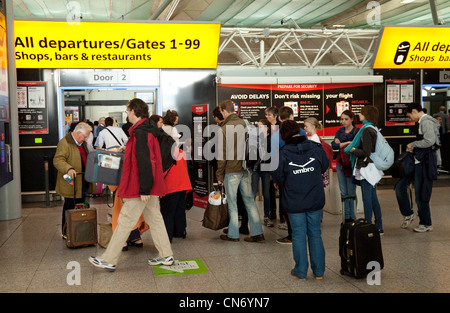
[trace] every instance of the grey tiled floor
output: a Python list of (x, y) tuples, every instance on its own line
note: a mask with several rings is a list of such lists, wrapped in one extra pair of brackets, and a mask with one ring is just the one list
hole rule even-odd
[[(104, 249), (99, 247), (89, 247), (78, 249), (67, 249), (60, 235), (61, 202), (47, 209), (43, 204), (24, 204), (22, 218), (0, 222), (0, 292), (75, 293), (131, 292), (160, 293), (176, 292), (207, 293), (239, 292), (290, 293), (314, 292), (327, 293), (363, 293), (370, 292), (427, 293), (450, 292), (450, 273), (447, 268), (450, 256), (450, 180), (440, 180), (434, 189), (431, 204), (434, 231), (429, 233), (414, 233), (411, 227), (417, 225), (417, 220), (407, 229), (400, 229), (402, 219), (398, 210), (392, 186), (379, 187), (378, 194), (382, 210), (385, 234), (382, 239), (385, 267), (381, 273), (381, 285), (369, 285), (366, 280), (358, 280), (339, 274), (338, 238), (341, 216), (325, 212), (322, 227), (326, 256), (326, 267), (325, 278), (321, 281), (315, 280), (310, 272), (307, 281), (300, 281), (289, 274), (293, 264), (291, 246), (277, 244), (275, 240), (285, 235), (288, 231), (264, 227), (266, 241), (262, 243), (246, 243), (241, 236), (241, 242), (226, 242), (219, 239), (220, 232), (209, 231), (201, 226), (202, 211), (195, 208), (187, 212), (187, 239), (175, 238), (172, 244), (176, 259), (201, 259), (208, 269), (207, 273), (165, 277), (156, 277), (154, 269), (147, 264), (147, 258), (157, 255), (149, 232), (143, 233), (144, 248), (131, 248), (122, 254), (117, 270), (113, 273), (91, 266), (87, 260), (90, 255), (101, 255)], [(71, 260), (80, 263), (80, 285), (68, 285), (67, 277), (74, 268), (66, 266)], [(107, 207), (103, 199), (93, 198), (90, 205), (98, 209), (99, 222), (106, 221)], [(263, 202), (257, 201), (260, 211)]]

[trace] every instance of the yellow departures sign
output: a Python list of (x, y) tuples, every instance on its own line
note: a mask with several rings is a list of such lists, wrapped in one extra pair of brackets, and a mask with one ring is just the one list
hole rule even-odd
[(441, 26), (425, 27), (390, 27), (386, 26), (381, 29), (381, 36), (378, 47), (375, 52), (375, 58), (373, 68), (376, 69), (419, 68), (450, 68), (450, 27)]
[(220, 33), (220, 24), (172, 23), (83, 22), (77, 23), (69, 23), (65, 21), (34, 21), (16, 20), (14, 24), (15, 34), (15, 59), (17, 68), (143, 68), (217, 68), (217, 62)]

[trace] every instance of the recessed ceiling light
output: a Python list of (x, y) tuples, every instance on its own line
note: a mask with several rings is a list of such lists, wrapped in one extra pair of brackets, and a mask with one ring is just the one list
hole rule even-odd
[(414, 2), (416, 0), (403, 0), (399, 3), (404, 4), (406, 4)]

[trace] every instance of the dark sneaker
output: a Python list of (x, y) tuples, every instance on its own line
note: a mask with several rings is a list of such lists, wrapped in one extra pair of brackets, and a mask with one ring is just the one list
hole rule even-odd
[(292, 240), (287, 237), (282, 237), (284, 238), (280, 238), (276, 240), (277, 243), (282, 244), (292, 244)]
[(263, 234), (259, 234), (261, 235), (252, 236), (244, 238), (244, 241), (251, 242), (261, 242), (265, 240), (264, 236)]
[(297, 276), (295, 273), (294, 269), (291, 270), (291, 275), (295, 277), (300, 280), (306, 280), (306, 278), (302, 278)]
[(238, 242), (239, 240), (239, 238), (231, 238), (226, 235), (220, 235), (220, 239), (228, 241)]

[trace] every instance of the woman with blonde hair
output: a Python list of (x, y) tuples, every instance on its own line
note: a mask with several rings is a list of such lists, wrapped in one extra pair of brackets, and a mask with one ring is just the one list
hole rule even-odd
[(304, 128), (306, 132), (310, 134), (309, 138), (308, 139), (318, 143), (321, 143), (320, 138), (317, 134), (317, 130), (323, 129), (321, 124), (317, 119), (313, 117), (309, 117), (304, 120)]
[[(308, 139), (317, 143), (321, 144), (329, 160), (329, 167), (331, 167), (331, 165), (333, 158), (333, 151), (330, 145), (323, 141), (317, 134), (317, 130), (318, 130), (322, 129), (322, 125), (317, 119), (313, 117), (309, 117), (304, 120), (304, 128), (306, 132), (310, 135)], [(327, 170), (326, 172), (322, 174), (323, 184), (326, 188), (329, 184), (329, 175)]]

